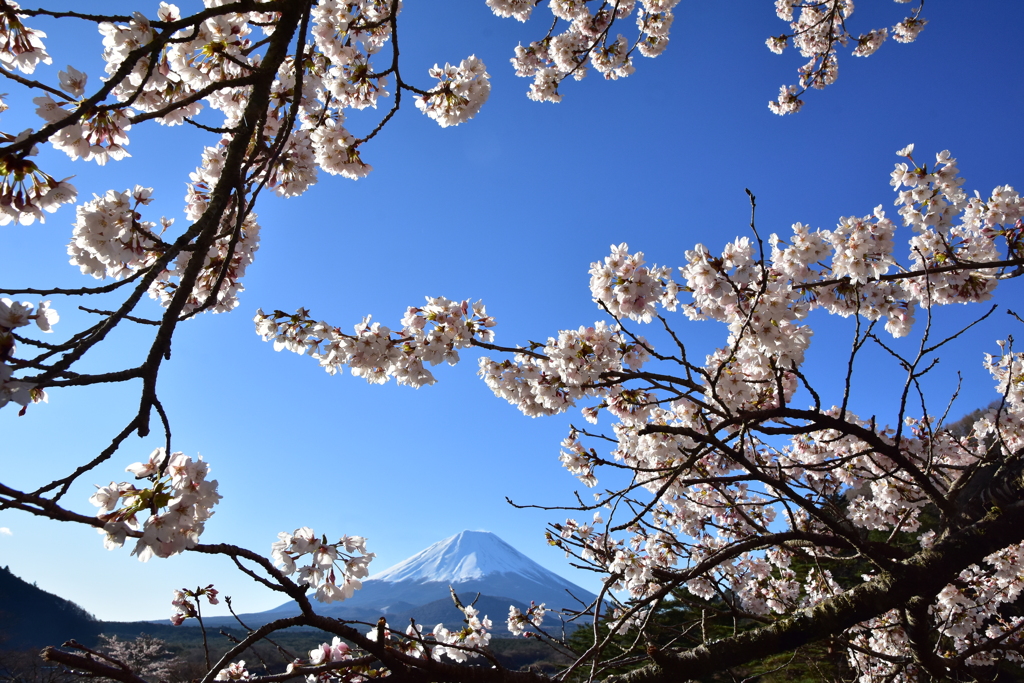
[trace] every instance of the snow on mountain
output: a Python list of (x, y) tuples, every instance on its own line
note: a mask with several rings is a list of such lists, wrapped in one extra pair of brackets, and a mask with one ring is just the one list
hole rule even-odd
[(521, 553), (494, 534), (486, 531), (464, 531), (456, 535), (438, 542), (402, 562), (372, 576), (367, 579), (393, 583), (407, 581), (461, 583), (496, 573), (518, 574), (543, 583), (568, 583)]

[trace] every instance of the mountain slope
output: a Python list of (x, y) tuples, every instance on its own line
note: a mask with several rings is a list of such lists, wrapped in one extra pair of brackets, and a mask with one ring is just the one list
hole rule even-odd
[(101, 624), (77, 604), (42, 590), (12, 574), (6, 566), (0, 569), (0, 650), (13, 650), (40, 647), (50, 644), (58, 645), (66, 640), (74, 638), (86, 643), (92, 643), (101, 629)]
[[(320, 606), (318, 612), (333, 617), (374, 621), (381, 615), (415, 615), (417, 607), (450, 599), (449, 584), (465, 603), (471, 602), (477, 593), (504, 601), (503, 614), (489, 614), (497, 622), (504, 619), (508, 605), (513, 603), (522, 608), (532, 601), (546, 604), (548, 608), (578, 607), (596, 598), (593, 594), (537, 564), (492, 533), (480, 531), (465, 531), (438, 542), (409, 558), (364, 580), (362, 589), (347, 601)], [(294, 603), (287, 603), (269, 611), (250, 616), (265, 621), (297, 613)]]

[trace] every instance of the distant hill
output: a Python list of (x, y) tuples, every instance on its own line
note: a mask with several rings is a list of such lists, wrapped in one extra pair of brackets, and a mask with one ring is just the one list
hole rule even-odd
[[(394, 627), (404, 629), (412, 617), (427, 630), (442, 622), (450, 628), (460, 625), (464, 616), (452, 603), (448, 587), (453, 586), (467, 605), (480, 595), (475, 606), (494, 623), (494, 637), (509, 637), (504, 625), (511, 604), (525, 612), (531, 599), (552, 609), (581, 606), (580, 601), (593, 601), (593, 594), (553, 573), (523, 555), (490, 532), (466, 531), (434, 544), (406, 560), (363, 581), (363, 589), (341, 604), (317, 605), (317, 611), (326, 616), (374, 623), (384, 615)], [(166, 619), (159, 622), (101, 622), (71, 601), (49, 593), (13, 575), (7, 568), (0, 569), (0, 650), (24, 650), (59, 644), (73, 638), (88, 646), (96, 645), (100, 634), (115, 635), (126, 640), (145, 633), (185, 647), (199, 643), (200, 634), (196, 620), (188, 620), (183, 627), (172, 627)], [(299, 612), (292, 602), (265, 612), (240, 615), (251, 628)], [(237, 629), (238, 623), (231, 617), (211, 617), (204, 619), (208, 629)], [(550, 617), (545, 620), (545, 627), (560, 630)]]
[[(58, 646), (71, 638), (89, 647), (100, 646), (99, 634), (115, 635), (124, 640), (131, 640), (143, 633), (163, 640), (172, 652), (192, 662), (201, 662), (203, 649), (201, 629), (171, 626), (169, 622), (105, 622), (97, 620), (75, 603), (46, 592), (14, 575), (5, 567), (0, 572), (0, 662), (0, 680), (12, 681), (41, 680), (53, 681), (62, 680), (51, 676), (38, 680), (25, 672), (34, 672), (39, 650), (48, 645)], [(521, 639), (492, 640), (491, 648), (498, 660), (513, 670), (528, 667), (544, 671), (554, 671), (570, 662), (539, 642)], [(300, 656), (324, 642), (330, 642), (332, 635), (313, 629), (297, 629), (273, 634), (275, 643)], [(455, 627), (463, 617), (448, 598), (417, 607), (413, 616), (428, 629), (440, 621)], [(246, 634), (237, 628), (209, 627), (211, 653), (215, 660)], [(510, 599), (481, 596), (477, 604), (482, 613), (490, 614), (495, 624), (495, 636), (501, 637)], [(277, 672), (283, 671), (284, 665), (278, 658), (276, 649), (264, 644), (261, 655), (250, 657), (251, 651), (245, 652), (245, 658), (264, 659)], [(396, 627), (408, 624), (409, 613), (388, 616)], [(464, 597), (468, 603), (476, 596), (465, 593)]]
[[(164, 623), (136, 622), (106, 622), (98, 620), (77, 604), (45, 591), (11, 573), (6, 566), (0, 570), (0, 651), (25, 650), (38, 650), (48, 645), (58, 646), (67, 640), (74, 639), (88, 647), (99, 646), (99, 634), (112, 635), (129, 640), (143, 633), (186, 646), (201, 644), (200, 630), (184, 629), (171, 626), (168, 619)], [(241, 630), (234, 630), (235, 636), (245, 636)]]
[(101, 623), (77, 604), (47, 592), (17, 577), (5, 567), (0, 570), (0, 649), (7, 650), (25, 649), (60, 643), (72, 638), (84, 643), (94, 643), (101, 630)]

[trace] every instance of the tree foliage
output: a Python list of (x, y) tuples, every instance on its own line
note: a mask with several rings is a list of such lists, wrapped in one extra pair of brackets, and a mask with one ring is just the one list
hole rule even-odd
[[(573, 429), (562, 444), (562, 462), (595, 496), (568, 506), (576, 518), (550, 525), (549, 540), (604, 577), (604, 590), (593, 604), (511, 610), (508, 630), (545, 642), (574, 661), (558, 679), (612, 677), (632, 683), (706, 678), (754, 661), (773, 663), (802, 647), (828, 648), (834, 672), (868, 681), (993, 678), (997, 666), (1018, 666), (1024, 621), (1018, 613), (1024, 534), (1024, 359), (1008, 337), (985, 362), (1002, 398), (956, 429), (945, 429), (921, 383), (943, 346), (958, 335), (937, 339), (929, 323), (945, 304), (980, 304), (1024, 267), (1023, 206), (1011, 186), (969, 194), (951, 152), (938, 150), (933, 163), (909, 145), (890, 176), (899, 207), (895, 221), (881, 209), (840, 219), (834, 231), (794, 224), (792, 234), (761, 236), (751, 195), (750, 235), (737, 237), (719, 254), (697, 244), (676, 267), (651, 265), (623, 242), (590, 268), (590, 289), (602, 320), (537, 342), (498, 346), (484, 303), (434, 297), (407, 309), (394, 330), (368, 318), (351, 327), (316, 319), (308, 310), (257, 312), (256, 332), (276, 347), (309, 356), (331, 374), (347, 369), (371, 383), (432, 384), (434, 365), (460, 363), (462, 352), (480, 348), (479, 373), (493, 392), (529, 416), (552, 415), (577, 407), (591, 426)], [(540, 673), (509, 671), (489, 650), (494, 623), (452, 592), (465, 621), (455, 626), (348, 622), (319, 616), (314, 603), (344, 600), (357, 591), (373, 557), (361, 535), (331, 539), (306, 527), (279, 534), (269, 557), (234, 545), (199, 542), (220, 495), (205, 460), (174, 451), (171, 426), (156, 389), (177, 329), (202, 313), (231, 311), (259, 243), (255, 200), (264, 192), (298, 197), (324, 172), (357, 179), (371, 172), (361, 148), (391, 121), (406, 96), (442, 127), (462, 124), (477, 114), (491, 90), (486, 66), (474, 56), (430, 70), (431, 87), (417, 87), (399, 67), (400, 1), (212, 0), (191, 15), (163, 2), (155, 17), (102, 15), (26, 8), (0, 0), (3, 75), (34, 98), (43, 127), (3, 137), (0, 222), (28, 225), (78, 198), (73, 184), (46, 174), (33, 159), (38, 145), (48, 144), (85, 163), (108, 164), (125, 156), (130, 132), (141, 125), (190, 125), (210, 135), (186, 195), (187, 227), (146, 214), (153, 188), (116, 189), (79, 204), (68, 254), (82, 273), (107, 282), (84, 288), (7, 288), (9, 296), (121, 297), (110, 310), (88, 308), (98, 322), (52, 343), (28, 335), (30, 324), (52, 333), (60, 319), (50, 302), (0, 301), (0, 402), (38, 410), (48, 390), (136, 380), (142, 385), (138, 412), (90, 462), (29, 492), (0, 484), (0, 506), (101, 529), (110, 549), (130, 541), (141, 560), (187, 552), (228, 556), (248, 578), (297, 602), (301, 614), (260, 626), (209, 667), (203, 680), (315, 680), (546, 681)], [(560, 85), (592, 68), (611, 81), (633, 73), (633, 55), (656, 56), (666, 47), (674, 1), (552, 1), (548, 34), (514, 53), (516, 72), (533, 78), (531, 98), (558, 101)], [(775, 52), (791, 44), (810, 60), (770, 108), (780, 114), (797, 112), (803, 91), (834, 82), (838, 47), (854, 41), (853, 54), (864, 57), (880, 47), (888, 28), (854, 36), (846, 26), (854, 7), (845, 0), (799, 3), (778, 0), (775, 10), (793, 32), (767, 40)], [(94, 90), (84, 70), (36, 76), (51, 60), (33, 20), (44, 16), (96, 26), (104, 37), (105, 76)], [(62, 500), (72, 483), (118, 453), (131, 434), (148, 435), (156, 418), (166, 444), (127, 469), (135, 479), (98, 488), (96, 517), (73, 512)], [(883, 349), (903, 374), (897, 411), (887, 423), (853, 414), (849, 393), (867, 346)], [(803, 367), (814, 315), (850, 316), (857, 322), (851, 350), (839, 367), (843, 391), (829, 397)], [(291, 627), (315, 627), (338, 636), (276, 674), (254, 675), (237, 657), (251, 645)], [(120, 324), (153, 330), (145, 361), (133, 367), (95, 373), (85, 363)], [(75, 647), (47, 650), (44, 657), (86, 674), (134, 683), (163, 674)], [(680, 319), (724, 323), (728, 338), (705, 359), (696, 359), (679, 331)], [(393, 105), (361, 139), (345, 129), (345, 111), (371, 108), (393, 94)], [(201, 617), (201, 600), (217, 600), (211, 586), (175, 595), (176, 621)], [(543, 629), (548, 608), (589, 624), (574, 641)], [(539, 6), (530, 0), (487, 0), (496, 14), (525, 21)], [(907, 43), (925, 26), (920, 4), (892, 33)], [(921, 342), (909, 355), (892, 341), (916, 331)], [(148, 296), (163, 306), (159, 318), (146, 317), (139, 305)], [(635, 21), (633, 39), (612, 33)], [(596, 488), (607, 477), (626, 484)]]
[(183, 663), (170, 651), (163, 640), (145, 634), (141, 634), (132, 640), (123, 640), (115, 636), (100, 636), (103, 643), (100, 649), (103, 655), (123, 665), (130, 671), (143, 679), (162, 681), (170, 679), (173, 671)]

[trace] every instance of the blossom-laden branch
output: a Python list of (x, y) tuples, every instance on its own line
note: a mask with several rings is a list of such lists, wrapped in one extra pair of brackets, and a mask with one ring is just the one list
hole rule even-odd
[[(631, 652), (654, 632), (654, 616), (665, 599), (682, 596), (709, 611), (767, 625), (744, 634), (644, 653), (654, 664), (627, 677), (663, 679), (702, 675), (734, 663), (828, 636), (842, 644), (851, 665), (869, 677), (910, 680), (917, 671), (967, 670), (1020, 656), (1022, 622), (1004, 609), (1019, 596), (1024, 415), (1022, 358), (1009, 341), (985, 360), (1003, 399), (956, 437), (925, 412), (891, 427), (824, 403), (801, 371), (812, 337), (806, 318), (814, 310), (866, 319), (873, 327), (856, 341), (884, 345), (874, 322), (896, 338), (910, 333), (917, 309), (987, 300), (1000, 282), (1024, 272), (1022, 206), (1011, 186), (997, 187), (987, 198), (962, 192), (955, 159), (943, 151), (931, 169), (916, 162), (910, 145), (892, 176), (903, 226), (913, 231), (906, 257), (895, 254), (897, 226), (879, 206), (867, 216), (842, 218), (834, 231), (795, 225), (790, 238), (738, 238), (717, 255), (697, 244), (682, 267), (650, 266), (624, 243), (590, 268), (591, 295), (607, 319), (523, 347), (494, 345), (492, 319), (482, 304), (434, 297), (408, 310), (396, 332), (366, 318), (349, 334), (305, 311), (257, 313), (257, 332), (276, 347), (310, 355), (332, 374), (346, 367), (372, 383), (433, 384), (432, 366), (457, 363), (473, 345), (502, 356), (479, 359), (480, 374), (495, 393), (529, 416), (557, 414), (581, 404), (587, 422), (614, 421), (605, 435), (573, 429), (562, 444), (561, 461), (585, 486), (595, 487), (604, 468), (628, 472), (629, 484), (596, 495), (604, 511), (585, 524), (572, 519), (554, 526), (549, 540), (606, 578), (599, 599), (573, 615), (592, 618), (593, 643), (569, 671), (591, 661), (592, 673), (627, 660), (602, 654), (616, 634), (634, 634)], [(122, 303), (93, 311), (101, 320), (53, 344), (22, 336), (31, 321), (46, 333), (58, 319), (48, 304), (0, 300), (0, 404), (44, 401), (46, 388), (142, 379), (141, 407), (107, 449), (71, 474), (28, 494), (0, 484), (0, 506), (98, 528), (112, 549), (133, 538), (140, 560), (188, 552), (225, 555), (253, 580), (296, 601), (302, 614), (257, 628), (208, 669), (205, 681), (254, 679), (237, 656), (275, 630), (297, 626), (321, 627), (360, 648), (326, 643), (285, 673), (349, 681), (384, 675), (409, 681), (540, 682), (540, 675), (503, 670), (488, 649), (493, 623), (453, 595), (464, 625), (393, 628), (384, 620), (360, 626), (318, 616), (311, 601), (345, 600), (358, 588), (373, 556), (358, 535), (331, 541), (306, 527), (280, 534), (268, 558), (233, 545), (198, 542), (219, 495), (204, 462), (172, 451), (170, 426), (155, 389), (178, 325), (203, 312), (233, 310), (260, 241), (255, 202), (266, 189), (284, 198), (302, 195), (325, 172), (359, 179), (371, 171), (360, 150), (398, 111), (403, 89), (441, 126), (459, 125), (477, 114), (491, 89), (486, 67), (475, 56), (428, 71), (436, 85), (421, 89), (403, 79), (397, 36), (400, 0), (214, 3), (189, 17), (163, 2), (154, 18), (22, 10), (13, 0), (0, 0), (0, 71), (31, 94), (44, 126), (18, 134), (3, 133), (0, 149), (0, 224), (30, 225), (78, 198), (70, 179), (56, 180), (36, 164), (39, 144), (101, 166), (125, 158), (136, 126), (192, 124), (212, 135), (188, 184), (185, 227), (145, 214), (154, 190), (143, 186), (106, 192), (78, 206), (68, 254), (83, 274), (117, 283), (93, 288), (45, 289), (46, 296), (125, 295)], [(534, 79), (531, 98), (557, 102), (559, 83), (592, 67), (611, 80), (632, 74), (634, 52), (654, 57), (666, 47), (674, 0), (551, 0), (555, 20), (546, 37), (516, 51), (516, 72)], [(852, 5), (844, 0), (795, 4), (781, 0), (775, 8), (795, 31), (773, 43), (792, 41), (810, 61), (801, 71), (801, 88), (821, 87), (836, 80), (835, 44), (845, 42)], [(104, 38), (105, 79), (90, 95), (88, 74), (71, 66), (52, 77), (26, 78), (51, 63), (35, 17), (94, 22)], [(146, 436), (154, 408), (164, 427), (166, 445), (130, 468), (137, 483), (111, 483), (92, 496), (99, 516), (80, 515), (57, 504), (75, 480), (110, 458), (131, 431)], [(86, 375), (74, 368), (124, 322), (157, 328), (138, 367)], [(690, 320), (715, 320), (727, 326), (728, 340), (701, 363), (692, 362), (668, 315), (680, 311)], [(49, 650), (54, 661), (128, 683), (142, 679), (102, 657)], [(374, 108), (394, 91), (394, 105), (362, 139), (345, 129), (345, 110)], [(922, 345), (918, 359), (900, 361), (907, 372), (898, 414), (940, 344)], [(200, 616), (198, 598), (217, 599), (209, 586), (175, 596), (176, 620)], [(508, 615), (512, 633), (538, 633), (546, 606)], [(676, 348), (666, 355), (632, 326), (662, 321)], [(518, 0), (487, 0), (494, 13), (525, 21), (538, 3)], [(925, 23), (918, 10), (894, 28), (898, 40), (910, 41)], [(887, 33), (880, 29), (857, 38), (857, 56), (873, 53)], [(774, 108), (780, 113), (797, 109), (800, 91), (791, 85)], [(158, 321), (135, 310), (148, 295), (165, 308)], [(612, 37), (612, 26), (633, 16), (638, 38)], [(813, 397), (813, 408), (794, 408), (804, 389)], [(392, 61), (382, 69), (372, 63), (389, 46)], [(458, 667), (471, 657), (496, 667)], [(589, 439), (612, 448), (601, 456)]]
[[(530, 99), (542, 102), (560, 102), (563, 96), (558, 87), (567, 79), (582, 80), (591, 68), (609, 81), (627, 77), (636, 71), (634, 56), (653, 58), (662, 54), (668, 46), (679, 0), (552, 0), (548, 5), (554, 18), (545, 36), (525, 46), (518, 46), (511, 61), (518, 76), (533, 79), (527, 94)], [(889, 34), (889, 28), (873, 29), (856, 37), (848, 31), (847, 22), (855, 9), (852, 0), (774, 0), (776, 16), (790, 24), (791, 32), (767, 38), (766, 44), (773, 53), (781, 54), (791, 43), (807, 61), (798, 71), (799, 85), (782, 86), (778, 100), (769, 103), (770, 111), (781, 115), (795, 113), (805, 104), (800, 98), (809, 88), (821, 89), (835, 82), (838, 75), (837, 46), (853, 43), (853, 56), (866, 57), (878, 50)], [(487, 0), (487, 4), (497, 16), (527, 22), (540, 2), (533, 0)], [(928, 22), (921, 15), (924, 2), (919, 0), (917, 8), (891, 28), (896, 42), (912, 43)], [(629, 39), (617, 30), (628, 20), (636, 23)], [(911, 0), (894, 0), (903, 4)]]
[[(359, 146), (394, 116), (401, 98), (368, 137), (358, 141), (344, 126), (345, 110), (375, 108), (379, 99), (388, 97), (388, 79), (419, 97), (418, 104), (442, 125), (454, 125), (472, 118), (486, 99), (490, 88), (484, 64), (470, 56), (458, 69), (436, 68), (427, 75), (440, 81), (434, 88), (418, 88), (402, 80), (396, 31), (401, 2), (217, 2), (188, 17), (173, 4), (161, 3), (154, 19), (137, 12), (125, 17), (23, 9), (13, 0), (0, 6), (0, 72), (23, 88), (0, 106), (24, 107), (30, 97), (44, 125), (40, 129), (0, 135), (0, 223), (30, 225), (78, 198), (70, 179), (57, 180), (40, 168), (35, 157), (45, 143), (77, 160), (105, 165), (126, 157), (135, 128), (155, 121), (166, 127), (189, 122), (213, 133), (188, 184), (185, 227), (179, 228), (172, 219), (145, 215), (155, 190), (143, 186), (109, 191), (79, 205), (68, 249), (71, 263), (85, 275), (117, 282), (96, 288), (12, 288), (4, 293), (46, 292), (46, 296), (121, 295), (119, 303), (96, 309), (101, 321), (51, 344), (14, 336), (13, 328), (35, 320), (46, 333), (58, 319), (47, 300), (38, 306), (3, 298), (4, 311), (14, 306), (10, 325), (0, 325), (0, 406), (47, 401), (46, 389), (143, 379), (138, 415), (130, 422), (140, 435), (148, 434), (151, 410), (160, 411), (169, 452), (171, 432), (157, 397), (157, 379), (178, 323), (204, 311), (225, 312), (237, 307), (246, 271), (259, 247), (260, 226), (252, 207), (264, 188), (284, 197), (299, 196), (317, 180), (318, 169), (356, 179), (373, 169), (360, 158)], [(103, 37), (104, 78), (73, 66), (47, 73), (46, 34), (31, 24), (42, 19), (93, 23)], [(156, 327), (145, 362), (130, 369), (80, 373), (75, 367), (125, 322)], [(135, 313), (148, 297), (166, 308), (162, 321)], [(376, 70), (371, 60), (390, 44), (392, 56), (390, 67)], [(102, 457), (62, 479), (62, 491), (87, 470), (105, 461)], [(199, 115), (221, 117), (220, 126), (196, 122)]]
[[(676, 269), (648, 264), (622, 244), (590, 269), (592, 299), (612, 318), (525, 346), (497, 346), (483, 305), (430, 297), (425, 307), (409, 309), (398, 331), (364, 320), (350, 335), (304, 311), (257, 315), (257, 332), (276, 347), (310, 355), (332, 374), (346, 366), (376, 384), (390, 379), (417, 387), (436, 381), (423, 364), (459, 361), (458, 350), (474, 345), (505, 357), (479, 359), (480, 374), (495, 393), (529, 416), (558, 414), (580, 404), (585, 420), (597, 424), (604, 412), (613, 420), (610, 436), (573, 429), (562, 444), (561, 461), (585, 486), (596, 487), (602, 467), (628, 471), (631, 484), (595, 496), (595, 506), (613, 509), (590, 524), (570, 519), (554, 526), (551, 541), (606, 578), (606, 586), (628, 594), (608, 624), (612, 631), (646, 628), (646, 613), (668, 594), (680, 591), (786, 634), (798, 622), (800, 638), (756, 636), (768, 651), (829, 635), (847, 644), (851, 665), (867, 669), (904, 661), (890, 672), (903, 676), (909, 663), (928, 660), (931, 667), (983, 666), (997, 656), (1014, 657), (1020, 643), (1018, 623), (1000, 612), (1024, 586), (1015, 569), (1021, 538), (1008, 536), (973, 559), (950, 564), (919, 592), (894, 591), (892, 602), (869, 600), (834, 623), (806, 617), (830, 600), (882, 591), (876, 577), (895, 577), (931, 547), (975, 527), (993, 511), (1021, 505), (1024, 489), (1018, 480), (1024, 451), (1024, 401), (1021, 355), (1008, 347), (985, 360), (1004, 402), (975, 421), (965, 439), (943, 431), (933, 417), (909, 418), (907, 398), (945, 342), (922, 341), (918, 358), (899, 360), (907, 373), (896, 428), (823, 404), (800, 370), (813, 336), (805, 320), (814, 309), (881, 322), (894, 338), (909, 334), (916, 309), (983, 301), (1024, 259), (1021, 199), (1010, 186), (997, 187), (988, 198), (963, 192), (953, 157), (942, 151), (932, 170), (915, 162), (909, 146), (892, 175), (902, 222), (909, 234), (909, 254), (903, 266), (895, 251), (898, 227), (879, 206), (868, 216), (842, 218), (832, 232), (795, 224), (791, 241), (738, 238), (717, 257), (701, 244), (686, 253), (687, 264)], [(676, 312), (691, 320), (716, 320), (728, 326), (728, 341), (699, 365), (686, 361), (685, 345), (673, 334), (680, 353), (666, 356), (632, 328)], [(928, 637), (910, 645), (888, 611), (905, 608), (910, 598), (929, 607), (913, 613)], [(594, 436), (613, 447), (608, 457), (586, 443)], [(512, 613), (509, 627), (521, 633), (528, 617)], [(813, 407), (794, 406), (806, 386)], [(846, 566), (862, 566), (865, 579), (853, 580)], [(680, 661), (695, 661), (697, 650), (679, 651)], [(604, 647), (597, 640), (588, 657)]]
[[(804, 103), (800, 98), (809, 88), (822, 89), (834, 83), (838, 77), (838, 65), (837, 46), (853, 45), (852, 56), (866, 57), (875, 53), (889, 36), (889, 28), (874, 29), (855, 38), (848, 30), (847, 22), (854, 10), (853, 0), (775, 0), (777, 17), (790, 23), (791, 33), (768, 37), (766, 44), (774, 54), (782, 54), (791, 43), (808, 62), (798, 69), (799, 85), (782, 86), (777, 100), (768, 103), (772, 113), (783, 115), (799, 112)], [(921, 16), (925, 0), (920, 0), (912, 13), (891, 28), (895, 41), (902, 43), (914, 42), (928, 21)], [(911, 0), (894, 0), (904, 5)]]
[(89, 649), (72, 640), (63, 646), (73, 650), (78, 650), (85, 653), (67, 652), (48, 645), (42, 652), (41, 657), (46, 661), (55, 662), (83, 675), (101, 677), (127, 683), (151, 683), (132, 671), (124, 664), (110, 659), (101, 653)]
[[(24, 107), (30, 97), (43, 126), (20, 133), (0, 133), (0, 224), (44, 222), (46, 215), (78, 199), (70, 178), (56, 179), (38, 165), (38, 148), (48, 144), (73, 159), (102, 165), (127, 157), (135, 130), (154, 121), (165, 127), (189, 123), (212, 134), (189, 181), (184, 228), (165, 217), (145, 216), (155, 190), (144, 185), (110, 190), (79, 205), (67, 255), (83, 274), (117, 282), (93, 288), (13, 288), (4, 292), (68, 296), (123, 293), (121, 303), (100, 308), (102, 319), (33, 355), (16, 357), (9, 333), (0, 362), (0, 406), (13, 401), (23, 407), (46, 398), (46, 389), (143, 379), (136, 429), (148, 435), (151, 411), (158, 408), (157, 379), (178, 323), (204, 311), (225, 312), (237, 307), (247, 267), (253, 263), (261, 239), (254, 201), (265, 188), (282, 197), (298, 197), (316, 182), (319, 170), (355, 179), (371, 172), (360, 151), (399, 110), (403, 90), (413, 94), (417, 107), (444, 127), (472, 119), (489, 96), (490, 84), (485, 65), (474, 56), (427, 71), (434, 87), (416, 87), (402, 74), (398, 41), (399, 0), (370, 0), (285, 3), (279, 0), (216, 3), (187, 16), (175, 5), (162, 1), (155, 14), (108, 15), (23, 8), (14, 0), (3, 0), (0, 10), (0, 72), (21, 89), (0, 106)], [(618, 0), (602, 4), (562, 0), (551, 4), (557, 22), (569, 22), (569, 30), (522, 49), (515, 67), (536, 77), (531, 97), (554, 100), (558, 82), (569, 75), (581, 79), (589, 64), (611, 80), (631, 73), (634, 50), (652, 58), (665, 50), (675, 2)], [(78, 373), (73, 367), (100, 346), (120, 324), (153, 320), (135, 311), (148, 296), (167, 308), (141, 366), (95, 373)], [(45, 33), (32, 25), (43, 20), (93, 23), (103, 38), (103, 78), (71, 65), (53, 74)], [(366, 136), (357, 139), (345, 126), (345, 111), (375, 108), (392, 93), (395, 103)], [(526, 20), (536, 3), (492, 0), (487, 3), (496, 14)], [(633, 41), (612, 35), (612, 27), (635, 16), (640, 35)], [(552, 411), (558, 401), (573, 400), (557, 387), (551, 396), (537, 396), (538, 411)], [(408, 384), (430, 383), (431, 373), (415, 368)], [(390, 63), (382, 67), (373, 63), (390, 50)], [(197, 118), (214, 116), (213, 126)]]
[[(181, 453), (167, 454), (163, 447), (153, 450), (148, 462), (131, 464), (126, 470), (140, 479), (148, 479), (152, 485), (141, 489), (127, 482), (100, 487), (89, 500), (100, 509), (97, 515), (103, 523), (104, 544), (108, 549), (121, 548), (129, 534), (138, 540), (132, 553), (144, 562), (154, 557), (168, 557), (195, 546), (205, 527), (205, 523), (213, 514), (212, 507), (222, 498), (217, 492), (217, 480), (207, 480), (208, 466), (201, 457), (195, 460)], [(139, 514), (150, 512), (143, 523), (139, 521)]]

